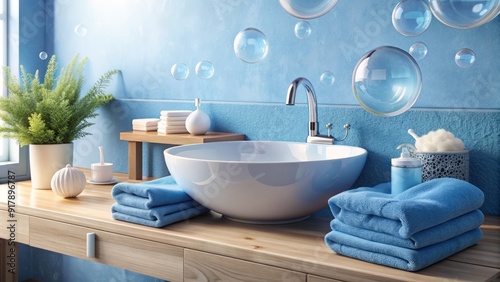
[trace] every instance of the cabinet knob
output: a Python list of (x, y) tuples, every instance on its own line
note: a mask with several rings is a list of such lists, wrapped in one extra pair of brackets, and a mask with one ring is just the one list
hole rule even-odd
[(86, 249), (87, 257), (90, 258), (95, 258), (95, 237), (96, 237), (95, 233), (91, 232), (93, 233), (87, 233), (87, 244)]

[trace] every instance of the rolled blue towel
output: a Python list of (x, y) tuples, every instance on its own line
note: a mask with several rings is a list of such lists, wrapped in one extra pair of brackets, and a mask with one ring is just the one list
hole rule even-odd
[(166, 176), (152, 181), (137, 183), (119, 183), (114, 186), (112, 190), (112, 195), (116, 202), (120, 204), (141, 209), (149, 209), (154, 207), (180, 203), (192, 200), (192, 198), (179, 187), (172, 176)]
[(407, 238), (418, 232), (440, 224), (459, 216), (463, 215), (479, 208), (483, 204), (484, 194), (479, 188), (467, 182), (451, 178), (438, 178), (415, 186), (399, 194), (391, 194), (390, 183), (383, 183), (371, 188), (366, 187), (345, 191), (330, 198), (328, 202), (334, 217), (349, 225)]
[(482, 236), (482, 232), (478, 227), (472, 230), (442, 242), (422, 248), (414, 250), (391, 245), (374, 242), (333, 230), (325, 236), (325, 243), (336, 253), (369, 262), (410, 271), (417, 271), (456, 253), (468, 247), (478, 243)]
[(403, 238), (401, 237), (357, 227), (346, 224), (337, 219), (332, 220), (330, 225), (332, 229), (347, 234), (371, 241), (391, 245), (412, 249), (418, 249), (444, 241), (452, 238), (476, 228), (480, 227), (484, 220), (484, 216), (482, 212), (478, 210), (473, 211), (450, 220), (446, 222), (429, 228), (416, 233), (408, 238)]
[(202, 206), (193, 200), (169, 205), (155, 207), (150, 209), (140, 209), (115, 203), (112, 207), (112, 217), (117, 220), (125, 221), (153, 227), (161, 227), (180, 221), (185, 220), (198, 215), (203, 214), (209, 211), (208, 209)]

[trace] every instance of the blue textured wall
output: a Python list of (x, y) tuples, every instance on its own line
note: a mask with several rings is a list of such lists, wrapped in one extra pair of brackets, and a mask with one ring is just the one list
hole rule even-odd
[[(410, 128), (421, 134), (444, 127), (463, 140), (470, 152), (470, 182), (481, 188), (487, 197), (482, 209), (487, 214), (500, 215), (500, 52), (500, 17), (481, 27), (470, 30), (450, 29), (434, 19), (428, 31), (415, 38), (403, 37), (391, 25), (390, 14), (397, 1), (340, 1), (336, 7), (323, 17), (309, 21), (314, 31), (308, 39), (300, 40), (293, 33), (294, 26), (299, 20), (286, 13), (277, 1), (207, 0), (105, 0), (25, 0), (20, 2), (20, 38), (20, 61), (31, 71), (47, 64), (37, 57), (41, 51), (57, 55), (62, 66), (76, 53), (89, 57), (87, 72), (88, 86), (107, 70), (115, 68), (122, 70), (110, 89), (117, 99), (99, 111), (100, 115), (91, 129), (92, 135), (75, 142), (75, 165), (87, 167), (98, 160), (97, 146), (104, 146), (107, 159), (115, 164), (116, 171), (127, 172), (127, 144), (119, 139), (119, 131), (130, 131), (132, 118), (158, 117), (160, 110), (193, 109), (193, 98), (200, 97), (203, 101), (202, 107), (212, 118), (212, 130), (244, 133), (251, 140), (273, 140), (304, 141), (307, 134), (307, 109), (304, 95), (298, 95), (298, 106), (284, 106), (285, 93), (289, 83), (298, 76), (308, 77), (315, 86), (320, 106), (318, 110), (321, 129), (328, 122), (333, 122), (335, 135), (341, 135), (343, 123), (351, 123), (352, 129), (346, 144), (364, 147), (369, 151), (368, 160), (356, 186), (372, 185), (390, 180), (390, 158), (397, 156), (396, 145), (414, 140), (405, 132)], [(391, 45), (407, 50), (415, 41), (424, 41), (429, 48), (429, 56), (418, 62), (423, 74), (422, 92), (413, 109), (399, 116), (387, 118), (370, 114), (357, 105), (351, 90), (351, 77), (353, 68), (360, 57), (369, 50), (382, 45)], [(84, 267), (104, 277), (126, 277), (123, 271), (30, 248), (28, 252), (34, 277), (46, 281), (69, 281), (69, 272)], [(268, 36), (270, 47), (268, 57), (256, 64), (245, 64), (236, 57), (233, 50), (233, 42), (237, 33), (248, 27), (258, 28)], [(162, 152), (167, 146), (146, 144), (144, 154), (145, 174), (159, 177), (167, 174)], [(475, 50), (477, 61), (471, 68), (463, 69), (454, 64), (454, 53), (465, 47)], [(201, 60), (211, 61), (215, 68), (215, 75), (209, 80), (199, 79), (194, 72), (194, 65)], [(176, 63), (186, 63), (192, 72), (186, 80), (180, 81), (171, 78), (170, 67)], [(325, 71), (331, 71), (337, 79), (333, 86), (322, 86), (319, 77)], [(51, 266), (52, 273), (37, 273), (37, 264)], [(84, 25), (88, 32), (83, 36), (74, 33), (77, 25)], [(140, 276), (133, 279), (155, 280)]]

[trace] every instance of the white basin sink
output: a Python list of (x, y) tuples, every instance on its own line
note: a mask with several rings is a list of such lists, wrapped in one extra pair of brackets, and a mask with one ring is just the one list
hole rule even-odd
[(231, 141), (178, 146), (166, 149), (164, 155), (168, 169), (179, 185), (193, 198), (204, 206), (233, 220), (252, 223), (282, 223), (298, 221), (306, 218), (312, 213), (326, 206), (330, 197), (350, 188), (358, 177), (366, 161), (367, 151), (362, 148), (352, 146), (315, 144), (272, 141)]

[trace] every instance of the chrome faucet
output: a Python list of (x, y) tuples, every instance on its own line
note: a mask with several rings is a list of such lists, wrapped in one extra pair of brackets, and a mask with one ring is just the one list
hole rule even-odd
[[(319, 124), (317, 120), (317, 106), (316, 95), (312, 84), (307, 78), (300, 77), (292, 81), (288, 89), (285, 105), (294, 105), (297, 89), (301, 85), (305, 86), (306, 91), (308, 104), (309, 118), (308, 127), (309, 125), (309, 133), (307, 139), (307, 143), (313, 143), (334, 144), (335, 139), (330, 133), (331, 124), (329, 123), (327, 124), (328, 132), (328, 136), (319, 136), (318, 126)], [(342, 141), (346, 139), (350, 125), (345, 123), (344, 128), (347, 131), (344, 137), (337, 141)]]

